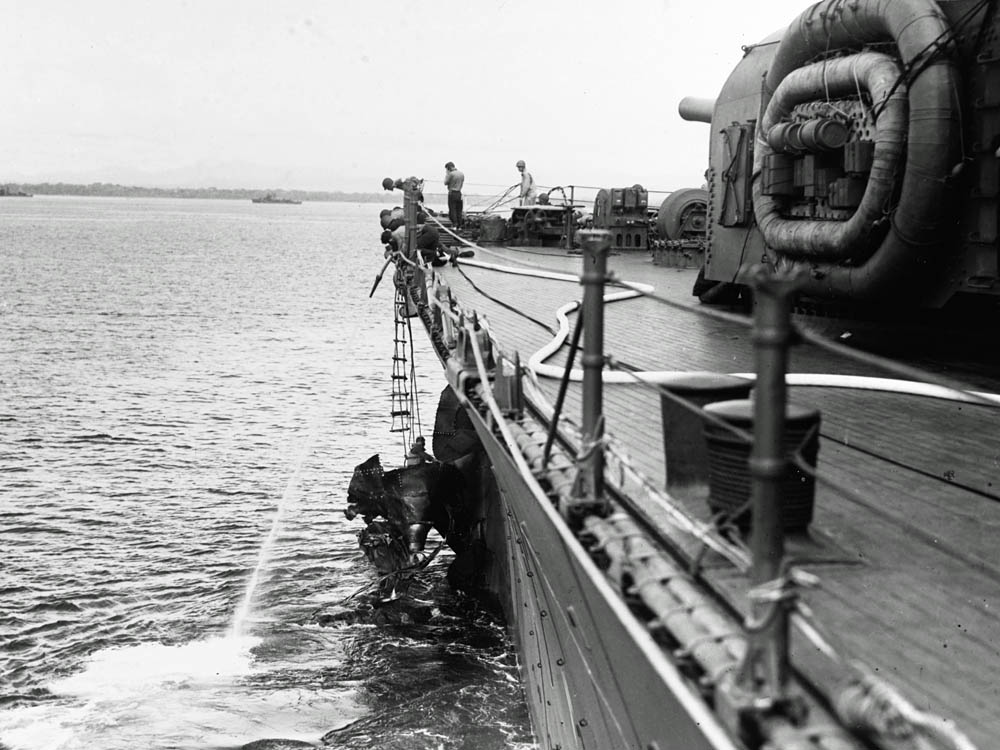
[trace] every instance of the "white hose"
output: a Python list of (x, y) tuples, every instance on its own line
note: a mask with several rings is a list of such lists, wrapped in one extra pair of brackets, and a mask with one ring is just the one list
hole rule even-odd
[[(788, 373), (785, 382), (790, 386), (832, 388), (873, 391), (947, 400), (952, 402), (982, 404), (986, 401), (1000, 406), (1000, 394), (985, 392), (967, 392), (917, 381), (889, 378), (821, 373)], [(581, 303), (576, 299), (558, 308), (555, 314), (560, 328), (551, 341), (534, 353), (528, 360), (527, 367), (539, 377), (562, 379), (566, 368), (544, 363), (565, 344), (570, 332), (568, 314), (578, 309)], [(653, 385), (670, 385), (678, 380), (700, 374), (695, 371), (604, 371), (603, 379), (604, 384), (626, 384), (643, 383)], [(530, 269), (515, 268), (465, 259), (459, 259), (460, 264), (511, 274), (579, 283), (577, 275)], [(629, 291), (617, 292), (605, 295), (604, 302), (608, 303), (639, 297), (656, 289), (651, 285), (624, 281), (630, 287)], [(582, 382), (583, 370), (573, 368), (568, 375), (571, 382)], [(756, 378), (753, 373), (728, 373), (752, 381)]]
[[(788, 373), (786, 377), (786, 383), (792, 386), (838, 388), (877, 391), (939, 399), (965, 403), (974, 403), (982, 405), (984, 400), (1000, 406), (1000, 394), (986, 392), (962, 391), (942, 386), (915, 381), (887, 378), (815, 373)], [(730, 373), (735, 376), (750, 379), (754, 378), (753, 373)]]
[[(527, 276), (559, 281), (566, 281), (579, 283), (580, 279), (579, 275), (559, 273), (551, 271), (539, 270), (527, 268), (519, 268), (488, 263), (462, 258), (455, 259), (460, 265), (464, 265), (502, 272), (507, 274)], [(653, 286), (648, 288), (652, 290)]]

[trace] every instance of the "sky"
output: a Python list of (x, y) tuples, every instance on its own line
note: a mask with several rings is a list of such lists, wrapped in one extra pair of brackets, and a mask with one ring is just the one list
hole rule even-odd
[(723, 0), (535, 0), (280, 0), (31, 0), (4, 0), (4, 22), (0, 31), (3, 69), (0, 91), (0, 182), (109, 182), (158, 187), (232, 187), (378, 192), (383, 176), (420, 175), (431, 185), (442, 182), (444, 162), (453, 160), (466, 175), (466, 193), (495, 194), (517, 181), (516, 160), (524, 159), (539, 185), (623, 186), (638, 183), (657, 191), (700, 185), (707, 160), (709, 125), (681, 121), (676, 105), (686, 95), (714, 98), (742, 55), (741, 45), (751, 44), (788, 25), (810, 3), (782, 0), (750, 4)]

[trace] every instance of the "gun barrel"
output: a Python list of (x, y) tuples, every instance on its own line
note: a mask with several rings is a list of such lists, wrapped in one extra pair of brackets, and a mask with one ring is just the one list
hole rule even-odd
[(711, 123), (713, 111), (715, 106), (715, 100), (713, 99), (694, 97), (684, 97), (679, 104), (678, 109), (680, 115), (684, 120)]

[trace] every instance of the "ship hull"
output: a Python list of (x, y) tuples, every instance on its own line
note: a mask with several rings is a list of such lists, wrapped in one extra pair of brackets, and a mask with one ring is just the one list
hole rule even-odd
[(541, 748), (626, 748), (680, 750), (735, 748), (696, 695), (696, 690), (661, 654), (660, 648), (637, 622), (548, 501), (540, 497), (477, 410), (468, 405), (467, 410), (492, 467), (483, 489), (486, 543), (493, 556), (487, 575), (489, 593), (500, 602), (519, 654), (524, 690), (537, 740)]

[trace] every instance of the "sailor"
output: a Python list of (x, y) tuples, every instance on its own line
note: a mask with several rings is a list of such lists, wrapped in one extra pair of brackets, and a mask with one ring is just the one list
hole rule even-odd
[(380, 240), (385, 247), (384, 252), (384, 257), (389, 260), (396, 250), (396, 241), (393, 237), (393, 232), (387, 229), (381, 233)]
[(462, 190), (464, 183), (464, 173), (457, 169), (454, 163), (450, 161), (445, 164), (446, 173), (444, 183), (448, 190), (448, 203), (449, 217), (455, 230), (461, 230), (463, 225), (463, 209)]
[[(441, 265), (438, 261), (441, 254), (439, 247), (439, 234), (434, 227), (426, 224), (418, 224), (416, 230), (416, 247), (425, 262)], [(381, 240), (390, 250), (405, 254), (407, 248), (406, 241), (406, 226), (400, 225), (394, 229), (384, 231), (381, 236)]]
[(380, 223), (383, 229), (393, 230), (405, 223), (403, 208), (397, 206), (392, 209), (383, 209), (380, 213)]
[(425, 445), (425, 440), (423, 436), (418, 436), (411, 447), (404, 460), (404, 467), (418, 466), (424, 463), (438, 463), (426, 450)]
[(525, 206), (534, 205), (536, 200), (535, 184), (532, 175), (524, 169), (526, 166), (524, 160), (518, 160), (516, 166), (521, 175), (520, 196), (520, 205)]
[(388, 245), (388, 249), (394, 252), (404, 252), (406, 248), (406, 234), (405, 226), (401, 225), (391, 230), (387, 230), (383, 232), (381, 238), (384, 244)]

